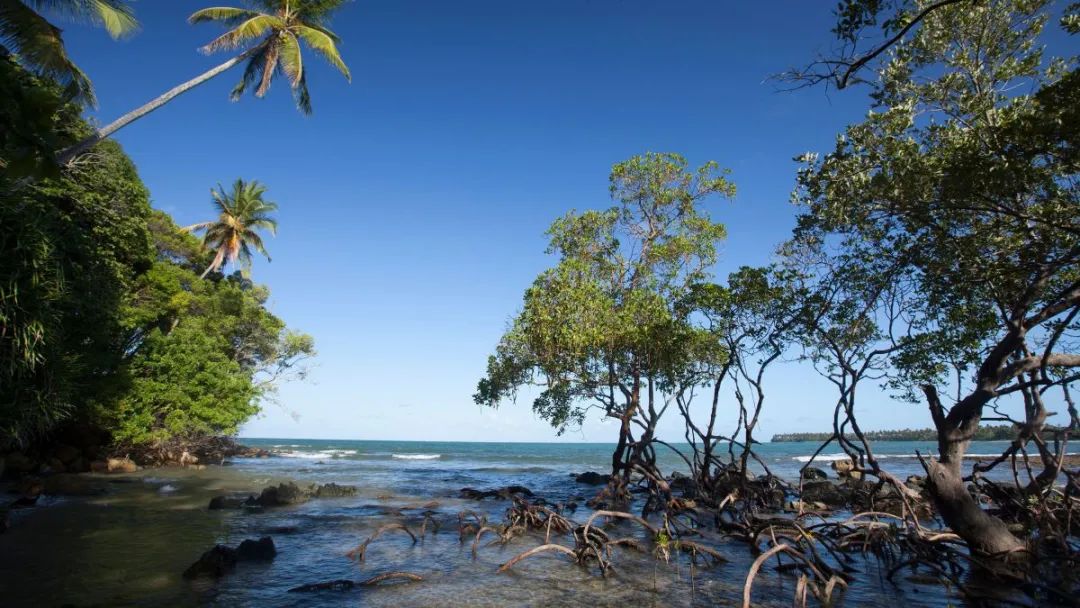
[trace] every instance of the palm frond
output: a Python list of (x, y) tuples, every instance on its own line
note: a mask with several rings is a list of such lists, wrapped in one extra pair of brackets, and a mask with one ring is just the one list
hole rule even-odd
[(307, 45), (322, 56), (345, 76), (347, 80), (351, 81), (351, 75), (349, 69), (343, 61), (338, 50), (333, 38), (323, 30), (303, 25), (295, 25), (293, 30)]
[(299, 111), (306, 115), (312, 114), (312, 108), (310, 95), (306, 81), (306, 73), (302, 74), (299, 82), (293, 88), (294, 101)]
[(230, 98), (233, 102), (238, 101), (245, 91), (249, 88), (254, 86), (258, 78), (265, 68), (268, 44), (264, 44), (262, 48), (249, 58), (240, 81), (235, 85), (230, 94)]
[(267, 48), (267, 52), (259, 86), (255, 92), (255, 97), (263, 97), (269, 89), (276, 69), (278, 64), (280, 52), (280, 38), (270, 43)]
[(244, 21), (238, 26), (215, 39), (199, 49), (207, 54), (223, 50), (229, 50), (237, 48), (249, 41), (258, 38), (271, 31), (284, 29), (285, 25), (283, 21), (275, 16), (260, 14)]
[(282, 71), (289, 80), (291, 87), (295, 88), (299, 83), (303, 75), (303, 63), (301, 51), (299, 43), (295, 35), (290, 32), (284, 32), (281, 37), (279, 42), (280, 66)]
[(54, 80), (64, 87), (67, 97), (89, 105), (96, 105), (92, 84), (89, 79), (67, 55), (60, 30), (20, 0), (0, 0), (0, 41), (5, 49), (16, 54), (21, 63), (34, 72)]
[(188, 19), (189, 24), (195, 24), (213, 21), (214, 22), (222, 23), (228, 26), (234, 26), (259, 15), (260, 13), (249, 9), (229, 7), (210, 7), (195, 12)]
[(138, 24), (132, 9), (126, 0), (21, 0), (27, 5), (39, 12), (52, 12), (72, 20), (92, 23), (103, 27), (114, 38), (118, 38), (123, 35), (132, 32), (138, 28)]

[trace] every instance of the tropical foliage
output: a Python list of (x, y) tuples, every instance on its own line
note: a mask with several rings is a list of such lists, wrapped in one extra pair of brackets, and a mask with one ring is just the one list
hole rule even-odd
[(114, 38), (134, 30), (138, 25), (126, 0), (0, 0), (0, 49), (6, 54), (15, 54), (27, 69), (63, 85), (66, 98), (93, 105), (96, 99), (90, 80), (69, 57), (65, 48), (60, 29), (38, 12), (43, 10), (65, 17), (93, 23), (102, 27)]
[(191, 23), (217, 22), (231, 29), (203, 47), (205, 53), (244, 48), (242, 52), (219, 65), (177, 86), (117, 119), (76, 144), (60, 151), (58, 157), (60, 164), (66, 165), (101, 141), (125, 126), (159, 108), (178, 96), (245, 62), (246, 66), (242, 78), (230, 95), (235, 102), (250, 87), (257, 97), (263, 97), (278, 74), (283, 74), (293, 92), (297, 107), (302, 113), (311, 114), (312, 108), (300, 42), (319, 54), (348, 79), (352, 77), (337, 48), (340, 40), (327, 26), (330, 16), (347, 0), (254, 0), (251, 8), (214, 7), (198, 11), (189, 18)]
[(269, 89), (274, 77), (281, 73), (294, 93), (298, 109), (307, 115), (312, 111), (301, 47), (301, 42), (326, 60), (347, 79), (351, 79), (351, 75), (337, 48), (341, 40), (327, 27), (330, 16), (348, 0), (254, 0), (251, 8), (214, 7), (198, 11), (189, 18), (190, 23), (217, 22), (231, 29), (201, 48), (206, 54), (245, 47), (246, 66), (243, 76), (231, 93), (233, 100), (239, 99), (250, 88), (257, 97), (262, 97)]
[[(134, 452), (177, 441), (194, 441), (203, 436), (235, 433), (239, 424), (255, 414), (281, 378), (303, 373), (302, 361), (314, 353), (311, 337), (288, 330), (265, 306), (269, 292), (238, 274), (199, 276), (216, 254), (204, 250), (195, 236), (181, 231), (167, 214), (151, 210), (147, 193), (134, 167), (117, 144), (103, 141), (95, 150), (94, 162), (23, 188), (11, 189), (12, 174), (0, 173), (0, 191), (7, 192), (0, 208), (0, 441), (5, 445), (26, 443), (65, 426), (76, 425), (103, 431), (115, 445)], [(28, 141), (68, 141), (90, 131), (78, 117), (78, 108), (62, 102), (57, 88), (44, 84), (7, 60), (1, 65), (16, 77), (4, 83), (24, 98), (46, 99), (57, 112), (38, 123), (0, 126), (0, 133), (18, 127)], [(33, 133), (31, 127), (54, 126), (53, 131)], [(4, 153), (19, 144), (4, 140)], [(250, 183), (243, 192), (261, 194)]]
[[(679, 305), (695, 284), (704, 280), (717, 257), (717, 245), (726, 234), (723, 226), (710, 220), (703, 207), (710, 199), (734, 196), (734, 187), (712, 161), (692, 172), (680, 155), (650, 153), (614, 165), (610, 177), (610, 191), (616, 205), (602, 211), (570, 212), (551, 225), (549, 252), (560, 256), (554, 267), (541, 273), (524, 295), (524, 307), (498, 345), (475, 395), (476, 403), (495, 406), (525, 385), (539, 385), (543, 390), (533, 402), (534, 411), (561, 431), (582, 421), (588, 411), (594, 408), (619, 422), (620, 430), (612, 470), (627, 482), (631, 472), (649, 468), (654, 459), (648, 451), (656, 421), (670, 402), (662, 397), (699, 358), (723, 356), (705, 331), (695, 326)], [(643, 437), (634, 440), (634, 429), (640, 427)]]
[(202, 278), (212, 271), (221, 271), (226, 264), (238, 265), (245, 277), (249, 275), (252, 262), (252, 249), (270, 259), (258, 230), (264, 230), (276, 234), (277, 222), (270, 216), (277, 208), (277, 204), (263, 199), (266, 188), (257, 181), (246, 182), (237, 179), (229, 193), (220, 185), (211, 192), (213, 205), (220, 213), (218, 219), (189, 226), (185, 230), (204, 232), (202, 244), (203, 249), (215, 252), (213, 259), (203, 273)]

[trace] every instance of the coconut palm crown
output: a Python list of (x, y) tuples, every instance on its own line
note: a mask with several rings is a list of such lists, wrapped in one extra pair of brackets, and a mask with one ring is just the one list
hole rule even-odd
[(202, 52), (210, 53), (247, 47), (247, 64), (241, 80), (232, 91), (231, 97), (235, 102), (247, 90), (252, 89), (256, 97), (262, 97), (268, 91), (274, 77), (279, 74), (287, 78), (299, 110), (306, 114), (311, 114), (311, 101), (307, 86), (301, 43), (322, 56), (350, 81), (351, 75), (337, 48), (340, 38), (327, 28), (329, 16), (348, 0), (251, 0), (248, 8), (214, 7), (198, 11), (189, 18), (189, 23), (216, 22), (225, 25), (229, 30), (203, 47)]
[(215, 251), (215, 258), (202, 274), (203, 278), (212, 271), (223, 269), (226, 264), (238, 265), (244, 277), (250, 276), (253, 249), (271, 261), (258, 230), (264, 230), (276, 235), (277, 221), (270, 216), (277, 208), (277, 204), (263, 199), (266, 188), (257, 181), (246, 182), (239, 178), (233, 183), (231, 192), (227, 192), (221, 185), (211, 191), (213, 205), (221, 213), (217, 219), (188, 226), (184, 231), (205, 231), (202, 243), (205, 250)]
[(132, 11), (125, 0), (0, 0), (0, 54), (14, 54), (25, 67), (39, 74), (50, 78), (64, 86), (68, 98), (94, 106), (95, 100), (93, 88), (89, 79), (68, 56), (62, 37), (62, 30), (51, 23), (40, 12), (45, 12), (101, 26), (115, 39), (134, 30), (138, 27)]

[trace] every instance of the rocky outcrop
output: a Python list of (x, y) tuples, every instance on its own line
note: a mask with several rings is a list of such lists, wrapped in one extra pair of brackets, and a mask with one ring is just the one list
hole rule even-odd
[(279, 507), (283, 506), (301, 504), (312, 499), (322, 499), (358, 496), (358, 487), (331, 483), (320, 485), (314, 484), (307, 486), (300, 486), (292, 482), (287, 482), (265, 488), (258, 496), (250, 495), (224, 495), (213, 497), (208, 506), (208, 510), (218, 510), (237, 509), (247, 507)]
[(575, 476), (575, 482), (590, 485), (605, 485), (610, 482), (611, 476), (607, 474), (604, 474), (588, 471)]
[(498, 499), (509, 500), (516, 496), (533, 497), (534, 493), (526, 487), (518, 485), (512, 485), (504, 488), (492, 490), (478, 490), (471, 488), (462, 488), (459, 497), (472, 500), (481, 500), (487, 498), (494, 498)]
[(805, 480), (826, 480), (828, 477), (827, 473), (822, 469), (815, 467), (807, 467), (801, 471), (801, 477)]
[(270, 507), (300, 504), (306, 502), (311, 499), (312, 494), (299, 487), (295, 483), (289, 482), (265, 488), (257, 499), (259, 505), (266, 507)]
[(831, 468), (836, 472), (838, 477), (842, 478), (861, 479), (862, 473), (856, 470), (855, 462), (849, 459), (832, 461)]
[(838, 485), (828, 481), (813, 481), (802, 484), (801, 499), (806, 502), (818, 502), (833, 507), (843, 506), (849, 502), (850, 496), (850, 492)]
[(277, 554), (276, 548), (271, 537), (263, 537), (258, 540), (245, 540), (236, 548), (232, 548), (225, 545), (217, 545), (205, 553), (194, 563), (184, 571), (183, 578), (192, 579), (201, 577), (220, 578), (235, 569), (238, 563), (246, 561), (265, 561), (272, 560)]
[(256, 540), (247, 539), (241, 542), (237, 549), (237, 554), (239, 561), (268, 561), (273, 560), (277, 553), (275, 545), (271, 537), (267, 536)]
[(123, 458), (110, 458), (106, 461), (108, 473), (122, 473), (127, 474), (136, 472), (140, 468), (129, 458), (125, 457)]

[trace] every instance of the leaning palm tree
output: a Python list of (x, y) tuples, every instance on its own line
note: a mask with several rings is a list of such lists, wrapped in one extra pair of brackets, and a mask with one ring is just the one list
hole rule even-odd
[(0, 0), (0, 54), (14, 54), (22, 64), (34, 72), (52, 79), (64, 87), (67, 98), (94, 106), (95, 100), (93, 88), (89, 79), (67, 55), (61, 31), (39, 12), (49, 12), (102, 26), (114, 39), (134, 30), (138, 25), (126, 0)]
[(231, 97), (235, 102), (246, 90), (253, 89), (256, 97), (263, 97), (275, 76), (281, 74), (287, 79), (293, 92), (298, 109), (305, 114), (312, 113), (300, 42), (321, 55), (350, 81), (351, 76), (336, 47), (341, 40), (326, 27), (331, 14), (348, 0), (250, 0), (250, 8), (213, 7), (198, 11), (189, 18), (189, 23), (217, 22), (231, 29), (200, 49), (206, 53), (245, 49), (223, 63), (190, 80), (183, 83), (100, 129), (94, 135), (59, 153), (58, 160), (65, 164), (123, 127), (155, 110), (181, 94), (246, 61), (246, 68), (240, 81), (232, 91)]
[(277, 222), (269, 215), (277, 209), (276, 203), (264, 200), (265, 186), (256, 181), (247, 182), (238, 178), (229, 193), (220, 185), (211, 191), (213, 205), (220, 213), (217, 219), (188, 226), (183, 229), (191, 232), (204, 231), (202, 243), (204, 249), (215, 251), (215, 255), (211, 263), (200, 276), (204, 279), (211, 271), (220, 270), (230, 263), (239, 267), (245, 277), (250, 275), (253, 249), (270, 259), (258, 230), (266, 230), (272, 235), (276, 234)]

